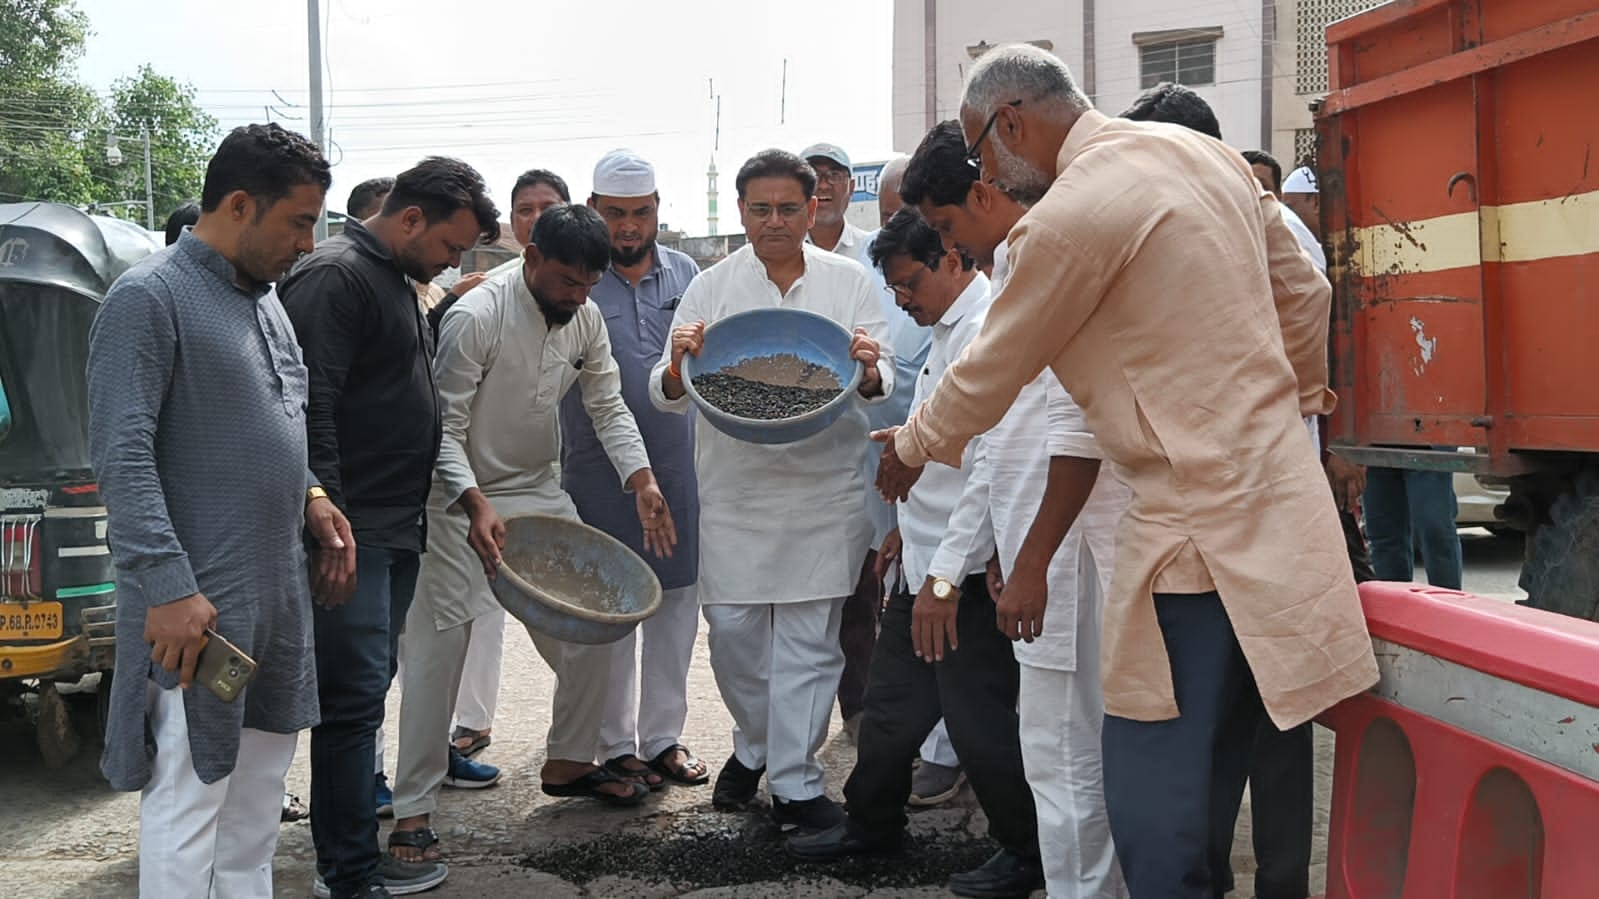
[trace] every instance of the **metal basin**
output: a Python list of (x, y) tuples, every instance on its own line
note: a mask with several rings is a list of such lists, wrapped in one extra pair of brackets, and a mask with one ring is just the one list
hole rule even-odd
[[(864, 371), (863, 365), (849, 356), (852, 333), (834, 320), (809, 311), (776, 307), (740, 312), (706, 327), (701, 355), (684, 357), (683, 370), (686, 392), (710, 424), (731, 437), (760, 445), (791, 443), (822, 432), (848, 410), (855, 399)], [(721, 371), (748, 360), (788, 353), (831, 372), (844, 389), (825, 405), (797, 416), (774, 420), (752, 419), (731, 414), (707, 402), (692, 385), (695, 375)]]
[(583, 523), (549, 515), (524, 515), (505, 518), (506, 540), (497, 577), (492, 582), (493, 593), (504, 608), (524, 624), (561, 641), (585, 644), (611, 643), (623, 637), (658, 610), (662, 596), (661, 584), (647, 564), (623, 543)]

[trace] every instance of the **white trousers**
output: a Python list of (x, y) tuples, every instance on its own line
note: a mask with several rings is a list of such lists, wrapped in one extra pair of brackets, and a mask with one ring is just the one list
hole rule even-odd
[(949, 737), (945, 721), (941, 718), (929, 733), (918, 754), (923, 761), (950, 768), (959, 766), (959, 760)]
[(793, 801), (811, 799), (824, 794), (824, 773), (816, 755), (824, 741), (843, 666), (843, 656), (838, 638), (844, 597), (778, 604), (722, 604), (705, 606), (712, 669), (724, 701), (734, 720), (734, 751), (741, 764), (752, 769), (764, 768), (772, 797)]
[(476, 731), (489, 730), (492, 726), (500, 690), (504, 635), (507, 614), (502, 610), (496, 610), (474, 620), (469, 641), (465, 665), (457, 698), (454, 725)]
[[(486, 619), (480, 617), (461, 625), (438, 630), (432, 611), (422, 603), (413, 604), (401, 640), (404, 662), (400, 672), (402, 687), (399, 721), (399, 747), (394, 790), (396, 816), (402, 818), (434, 813), (437, 805), (437, 794), (448, 771), (449, 742), (446, 738), (461, 681), (472, 630)], [(611, 646), (568, 644), (528, 629), (535, 647), (557, 676), (547, 740), (547, 759), (592, 763), (597, 751), (601, 721), (608, 691)]]
[[(1117, 899), (1126, 895), (1112, 842), (1103, 790), (1101, 728), (1104, 711), (1095, 650), (1086, 669), (1072, 673), (1020, 664), (1019, 698), (1020, 736), (1024, 769), (1035, 800), (1041, 854), (1049, 899)], [(1079, 668), (1085, 663), (1079, 640)]]
[(149, 717), (157, 748), (151, 776), (140, 799), (139, 894), (143, 899), (272, 899), (272, 859), (277, 845), (286, 774), (295, 753), (297, 736), (243, 728), (234, 772), (213, 784), (203, 784), (193, 767), (182, 689), (162, 690), (150, 684)]
[(699, 613), (697, 587), (691, 586), (664, 591), (660, 610), (612, 646), (610, 685), (601, 731), (601, 757), (606, 759), (631, 754), (648, 761), (681, 741), (687, 713), (686, 680), (698, 631)]

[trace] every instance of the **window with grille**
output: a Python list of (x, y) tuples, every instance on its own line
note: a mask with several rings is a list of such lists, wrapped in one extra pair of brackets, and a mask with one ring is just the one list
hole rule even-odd
[(1297, 61), (1296, 92), (1301, 95), (1326, 93), (1329, 89), (1329, 75), (1325, 32), (1329, 24), (1380, 5), (1385, 0), (1297, 0), (1296, 52)]
[(1217, 41), (1222, 37), (1222, 28), (1212, 27), (1137, 33), (1133, 34), (1133, 42), (1139, 48), (1141, 88), (1146, 89), (1163, 82), (1171, 82), (1192, 86), (1210, 85), (1215, 83)]
[(1317, 148), (1317, 138), (1315, 129), (1295, 129), (1294, 134), (1293, 166), (1285, 166), (1285, 170), (1303, 165), (1308, 165), (1315, 169)]

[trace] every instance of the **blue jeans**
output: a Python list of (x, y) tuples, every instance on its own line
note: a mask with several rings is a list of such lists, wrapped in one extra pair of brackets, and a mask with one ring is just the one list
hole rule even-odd
[(1456, 526), (1457, 504), (1451, 473), (1373, 467), (1367, 469), (1367, 484), (1363, 499), (1367, 533), (1373, 569), (1378, 580), (1406, 582), (1412, 580), (1414, 572), (1414, 546), (1418, 541), (1430, 585), (1457, 590), (1462, 588), (1463, 568), (1462, 550)]
[(376, 733), (384, 719), (386, 695), (397, 668), (397, 644), (414, 593), (419, 567), (419, 553), (361, 546), (358, 550), (356, 590), (347, 603), (334, 609), (314, 608), (315, 651), (322, 722), (311, 731), (311, 824), (318, 869), (334, 898), (350, 896), (368, 884), (380, 882), (377, 870), (380, 858), (373, 769)]

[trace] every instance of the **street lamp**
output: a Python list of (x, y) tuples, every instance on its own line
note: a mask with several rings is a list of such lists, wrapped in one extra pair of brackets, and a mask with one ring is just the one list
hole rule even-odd
[[(138, 139), (142, 142), (143, 147), (145, 192), (146, 196), (145, 203), (147, 215), (147, 229), (155, 231), (155, 212), (153, 204), (153, 171), (151, 159), (151, 147), (149, 134), (147, 126), (141, 126)], [(110, 133), (107, 138), (106, 151), (106, 161), (113, 166), (120, 166), (125, 158), (118, 144), (119, 139), (134, 140), (130, 137), (119, 138), (115, 133)]]

